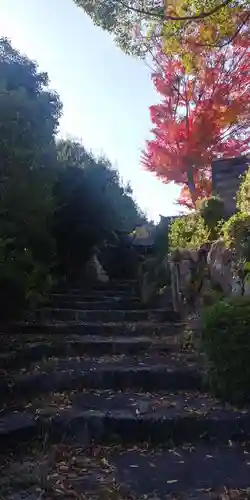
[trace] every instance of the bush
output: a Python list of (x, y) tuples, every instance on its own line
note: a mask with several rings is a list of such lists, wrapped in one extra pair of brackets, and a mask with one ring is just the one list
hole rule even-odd
[(6, 321), (10, 319), (17, 319), (27, 304), (26, 301), (26, 292), (24, 280), (23, 281), (22, 276), (16, 274), (15, 270), (5, 269), (0, 268), (0, 286), (1, 306), (1, 310), (0, 321)]
[(200, 203), (198, 208), (199, 212), (205, 223), (208, 228), (212, 231), (216, 230), (217, 225), (220, 220), (224, 218), (224, 203), (218, 196), (213, 196), (208, 198), (204, 198)]
[(222, 290), (210, 287), (212, 288), (208, 289), (205, 289), (207, 290), (202, 291), (202, 299), (204, 307), (213, 305), (219, 301), (217, 300), (220, 300), (224, 298), (225, 296)]
[(139, 268), (139, 276), (141, 287), (141, 297), (143, 305), (156, 303), (158, 298), (164, 293), (164, 288), (171, 285), (170, 270), (168, 264), (167, 258), (158, 257), (151, 256), (144, 260), (141, 264)]
[(228, 248), (231, 248), (236, 250), (240, 256), (244, 257), (248, 261), (250, 261), (250, 215), (244, 212), (238, 212), (232, 216), (229, 220), (224, 223), (221, 229), (222, 236), (225, 243)]
[(250, 168), (245, 174), (243, 177), (243, 180), (237, 194), (237, 207), (239, 211), (244, 212), (250, 214)]
[(50, 268), (44, 264), (38, 263), (33, 257), (31, 253), (28, 249), (22, 249), (18, 248), (10, 249), (14, 242), (11, 240), (0, 240), (0, 288), (1, 304), (0, 321), (6, 321), (16, 319), (20, 317), (22, 312), (25, 308), (31, 308), (42, 298), (42, 294), (50, 289), (52, 285), (52, 278), (50, 272)]
[(171, 226), (169, 236), (170, 247), (172, 251), (173, 250), (178, 248), (183, 249), (187, 249), (189, 248), (196, 249), (200, 248), (201, 245), (210, 241), (210, 230), (206, 226), (204, 220), (199, 213), (193, 213), (176, 219)]
[(207, 375), (210, 386), (215, 393), (227, 400), (234, 402), (243, 402), (249, 399), (250, 394), (249, 390), (250, 386), (250, 337), (249, 333), (250, 317), (250, 297), (236, 297), (234, 298), (221, 300), (211, 307), (203, 311), (201, 318), (201, 345), (207, 364)]

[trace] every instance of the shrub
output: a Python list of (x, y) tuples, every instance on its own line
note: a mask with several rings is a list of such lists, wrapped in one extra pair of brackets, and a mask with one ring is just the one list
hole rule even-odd
[(162, 295), (164, 291), (164, 287), (171, 284), (170, 272), (167, 259), (168, 258), (154, 257), (151, 256), (144, 260), (141, 264), (139, 268), (139, 275), (141, 291), (141, 297), (143, 304), (147, 304), (151, 303), (156, 302), (158, 298)]
[(202, 297), (203, 305), (206, 306), (210, 306), (214, 304), (219, 300), (223, 299), (225, 296), (222, 290), (216, 289), (211, 287), (210, 289), (205, 289), (207, 290), (202, 291)]
[(1, 321), (5, 321), (11, 319), (15, 319), (19, 317), (22, 311), (26, 305), (26, 294), (25, 283), (22, 276), (17, 274), (14, 270), (10, 269), (3, 269), (1, 265), (0, 274), (0, 285), (1, 307), (1, 313), (0, 317)]
[(248, 261), (250, 261), (250, 215), (245, 212), (238, 212), (232, 216), (229, 220), (224, 223), (221, 229), (222, 236), (227, 247), (235, 249), (238, 253)]
[(178, 248), (184, 249), (189, 248), (198, 249), (201, 245), (210, 241), (210, 230), (206, 226), (204, 220), (199, 213), (193, 213), (186, 216), (179, 217), (173, 222), (171, 226), (169, 235), (169, 239), (171, 250)]
[(238, 192), (236, 202), (237, 200), (237, 207), (239, 211), (244, 212), (250, 214), (250, 169), (244, 174), (243, 179)]
[(201, 317), (201, 345), (207, 364), (207, 375), (210, 386), (215, 393), (227, 400), (234, 402), (243, 402), (249, 398), (250, 378), (250, 337), (249, 333), (250, 317), (250, 297), (235, 297), (226, 300), (226, 299), (219, 301), (211, 307), (204, 310)]
[(42, 294), (50, 289), (52, 285), (52, 279), (49, 267), (36, 261), (28, 249), (21, 250), (20, 248), (12, 249), (9, 248), (17, 242), (10, 240), (0, 240), (0, 287), (1, 305), (0, 320), (3, 321), (17, 319), (25, 308), (29, 308), (36, 304), (42, 298)]
[(224, 202), (220, 198), (216, 196), (211, 196), (213, 197), (205, 198), (199, 203), (198, 210), (206, 225), (211, 231), (216, 231), (216, 227), (219, 221), (223, 219), (224, 213)]

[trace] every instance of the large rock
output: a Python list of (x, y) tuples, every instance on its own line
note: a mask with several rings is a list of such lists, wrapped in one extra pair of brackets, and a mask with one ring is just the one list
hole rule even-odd
[(220, 239), (213, 243), (207, 257), (207, 261), (208, 265), (212, 284), (220, 286), (225, 295), (250, 295), (250, 284), (244, 278), (243, 268), (244, 264), (241, 260), (240, 256), (234, 251), (227, 248), (222, 240)]
[(170, 260), (170, 266), (172, 290), (174, 309), (181, 312), (185, 304), (192, 309), (194, 308), (202, 288), (204, 280), (207, 276), (207, 269), (206, 260), (208, 248), (206, 244), (198, 250), (190, 249), (179, 249), (174, 252), (173, 253)]
[(235, 280), (233, 276), (233, 272), (232, 268), (233, 264), (233, 255), (231, 251), (226, 247), (223, 241), (219, 239), (212, 244), (207, 256), (207, 262), (209, 270), (211, 282), (214, 285), (219, 285), (224, 293), (227, 295), (231, 294), (234, 285), (236, 285)]
[(204, 291), (219, 287), (226, 296), (235, 295), (250, 295), (250, 283), (244, 280), (241, 268), (241, 260), (235, 251), (228, 249), (221, 238), (211, 244), (204, 245), (198, 250), (176, 250), (171, 257), (170, 264), (173, 302), (175, 310), (182, 312), (186, 303), (191, 309), (195, 309), (199, 302), (202, 303), (202, 295)]
[(92, 281), (96, 281), (105, 283), (109, 281), (109, 277), (108, 275), (102, 266), (97, 257), (95, 253), (89, 260), (86, 266), (86, 272), (87, 278), (91, 280)]

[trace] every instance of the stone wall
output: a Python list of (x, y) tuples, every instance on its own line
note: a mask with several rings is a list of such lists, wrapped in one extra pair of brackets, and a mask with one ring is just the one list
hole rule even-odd
[(243, 157), (216, 160), (212, 162), (212, 181), (213, 193), (219, 195), (225, 203), (226, 216), (231, 216), (236, 210), (236, 194), (238, 190), (239, 186), (241, 182), (241, 177), (248, 168), (250, 163), (250, 158), (241, 156)]

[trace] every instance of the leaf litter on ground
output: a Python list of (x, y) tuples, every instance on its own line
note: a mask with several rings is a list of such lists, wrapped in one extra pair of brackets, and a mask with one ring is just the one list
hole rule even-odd
[[(91, 446), (87, 448), (77, 445), (50, 445), (45, 439), (43, 443), (33, 443), (26, 451), (22, 449), (16, 452), (11, 452), (7, 455), (0, 454), (0, 500), (12, 500), (16, 498), (21, 498), (23, 493), (28, 500), (30, 494), (35, 500), (98, 500), (192, 500), (250, 500), (250, 490), (228, 490), (225, 486), (223, 491), (215, 491), (211, 489), (206, 489), (160, 495), (155, 491), (148, 495), (138, 496), (124, 484), (118, 484), (116, 476), (116, 468), (111, 459), (115, 453), (126, 453), (130, 451), (135, 451), (141, 454), (146, 454), (151, 465), (150, 456), (162, 453), (163, 448), (152, 449), (147, 443), (138, 447), (134, 446), (124, 449), (120, 445), (104, 446)], [(195, 447), (187, 443), (182, 448), (186, 453), (187, 449), (191, 453), (195, 452)], [(178, 478), (170, 478), (166, 480), (166, 484), (178, 483)], [(136, 468), (137, 464), (131, 463), (130, 468)], [(173, 447), (172, 452), (181, 455)]]

